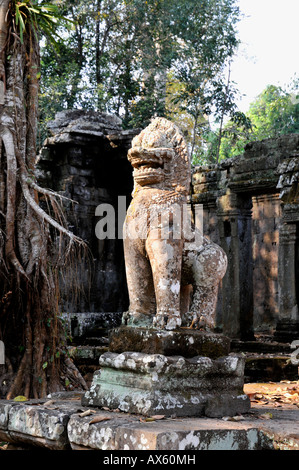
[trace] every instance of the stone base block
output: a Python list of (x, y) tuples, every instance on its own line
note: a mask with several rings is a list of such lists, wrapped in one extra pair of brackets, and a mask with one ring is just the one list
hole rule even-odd
[[(128, 467), (130, 451), (148, 451), (148, 458), (141, 453), (135, 452), (137, 463), (136, 468), (153, 463), (174, 464), (175, 453), (178, 457), (177, 464), (202, 465), (202, 457), (199, 452), (194, 452), (190, 455), (190, 451), (209, 450), (274, 450), (272, 438), (268, 436), (269, 433), (255, 427), (253, 423), (227, 421), (208, 418), (201, 418), (161, 419), (151, 422), (142, 422), (139, 416), (122, 413), (101, 411), (102, 421), (90, 425), (91, 417), (79, 417), (78, 414), (72, 416), (68, 423), (68, 433), (72, 450), (106, 450), (104, 463), (121, 466), (123, 464)], [(162, 452), (165, 460), (159, 462), (158, 459)], [(120, 452), (110, 452), (107, 457), (107, 450), (116, 451), (126, 451), (126, 453)], [(167, 461), (170, 452), (172, 460)], [(153, 457), (158, 450), (157, 457)], [(129, 466), (134, 467), (133, 463)]]
[(161, 354), (150, 354), (134, 352), (125, 352), (120, 354), (108, 352), (102, 355), (100, 359), (100, 371), (94, 374), (92, 385), (82, 398), (82, 405), (87, 406), (105, 407), (112, 409), (149, 416), (160, 414), (167, 416), (200, 416), (215, 417), (232, 416), (238, 413), (246, 413), (250, 408), (250, 400), (243, 391), (244, 361), (242, 357), (230, 355), (213, 360), (207, 357), (197, 356), (189, 359), (181, 356), (165, 356)]
[(68, 394), (69, 401), (57, 399), (52, 400), (53, 404), (45, 404), (50, 402), (48, 398), (37, 400), (30, 400), (21, 403), (10, 400), (0, 400), (0, 441), (29, 446), (40, 447), (55, 450), (66, 450), (70, 448), (67, 432), (67, 424), (71, 415), (78, 411), (80, 402), (80, 396)]
[(140, 352), (150, 354), (161, 354), (167, 356), (179, 355), (184, 357), (191, 358), (195, 356), (206, 356), (215, 359), (219, 357), (229, 355), (230, 349), (231, 339), (221, 334), (207, 332), (198, 330), (188, 329), (181, 329), (169, 331), (135, 327), (122, 326), (111, 330), (109, 341), (109, 352), (122, 353), (125, 345), (126, 351)]

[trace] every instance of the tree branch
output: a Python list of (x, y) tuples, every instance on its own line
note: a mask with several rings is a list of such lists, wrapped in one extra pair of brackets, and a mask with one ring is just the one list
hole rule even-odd
[(58, 223), (50, 216), (39, 206), (31, 195), (26, 181), (26, 176), (21, 172), (21, 183), (24, 196), (27, 202), (30, 206), (37, 214), (41, 219), (45, 220), (52, 226), (62, 233), (69, 237), (73, 241), (75, 241), (80, 244), (85, 243), (80, 238), (75, 236), (74, 234)]

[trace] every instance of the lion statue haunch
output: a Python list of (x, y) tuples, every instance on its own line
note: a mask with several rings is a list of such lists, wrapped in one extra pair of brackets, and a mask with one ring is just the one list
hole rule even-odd
[(129, 309), (123, 316), (123, 323), (132, 326), (145, 326), (171, 330), (181, 326), (213, 328), (219, 282), (224, 276), (227, 266), (227, 257), (221, 248), (204, 237), (193, 227), (187, 231), (184, 217), (191, 178), (191, 166), (185, 141), (179, 130), (174, 124), (163, 118), (155, 118), (132, 142), (132, 146), (128, 153), (128, 158), (133, 167), (134, 187), (132, 201), (128, 209), (124, 226), (124, 246), (127, 280), (130, 304)]

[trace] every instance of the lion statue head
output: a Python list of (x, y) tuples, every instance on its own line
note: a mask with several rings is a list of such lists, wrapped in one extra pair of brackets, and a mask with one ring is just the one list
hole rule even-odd
[(178, 128), (171, 122), (164, 118), (159, 117), (154, 119), (143, 131), (132, 140), (132, 146), (128, 153), (128, 158), (134, 169), (133, 174), (135, 191), (150, 187), (163, 190), (174, 190), (180, 193), (187, 194), (189, 190), (191, 174), (190, 160), (186, 143), (182, 134)]

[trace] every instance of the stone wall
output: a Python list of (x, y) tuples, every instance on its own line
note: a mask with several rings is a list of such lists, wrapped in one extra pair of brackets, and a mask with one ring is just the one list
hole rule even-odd
[(252, 197), (253, 208), (252, 209), (252, 234), (253, 278), (254, 306), (253, 326), (255, 330), (267, 330), (274, 325), (279, 313), (278, 282), (278, 259), (279, 237), (279, 228), (282, 212), (279, 194), (265, 194), (263, 195), (257, 195)]
[(122, 240), (100, 240), (96, 237), (95, 228), (99, 218), (95, 216), (97, 206), (103, 203), (108, 204), (115, 208), (115, 215), (117, 223), (118, 195), (127, 196), (127, 205), (130, 201), (132, 188), (131, 166), (126, 157), (132, 139), (137, 131), (122, 131), (120, 119), (109, 115), (75, 110), (58, 113), (55, 120), (48, 125), (51, 135), (45, 142), (38, 158), (37, 173), (40, 183), (45, 187), (52, 189), (75, 202), (63, 202), (67, 215), (68, 228), (87, 242), (90, 250), (86, 259), (76, 260), (66, 275), (61, 278), (62, 292), (62, 309), (66, 312), (119, 312), (127, 308), (128, 300), (126, 286)]
[[(299, 323), (298, 310), (299, 286), (299, 135), (295, 134), (248, 144), (243, 155), (222, 162), (218, 165), (193, 168), (190, 204), (194, 211), (203, 205), (204, 233), (225, 249), (228, 257), (228, 269), (220, 290), (217, 314), (218, 329), (233, 338), (253, 339), (256, 332), (267, 332), (273, 334), (280, 340), (299, 339)], [(92, 256), (89, 262), (78, 262), (76, 275), (84, 294), (75, 298), (70, 294), (74, 282), (67, 278), (62, 281), (64, 291), (62, 307), (65, 312), (123, 312), (128, 304), (122, 244), (122, 240), (98, 240), (95, 234), (96, 223), (95, 208), (102, 203), (110, 203), (115, 209), (117, 218), (118, 196), (126, 196), (127, 206), (130, 202), (133, 183), (131, 166), (127, 160), (127, 152), (133, 138), (140, 130), (123, 131), (119, 120), (113, 116), (81, 111), (65, 111), (57, 115), (55, 121), (49, 124), (51, 134), (39, 155), (38, 176), (41, 183), (76, 201), (76, 205), (66, 204), (68, 224), (73, 231), (88, 242)]]
[(217, 315), (219, 327), (231, 337), (253, 339), (255, 332), (273, 332), (278, 340), (299, 339), (298, 317), (299, 285), (298, 269), (299, 257), (298, 236), (299, 228), (299, 134), (294, 134), (248, 144), (243, 155), (227, 160), (216, 166), (196, 167), (193, 172), (191, 200), (194, 208), (198, 204), (204, 205), (204, 231), (227, 252), (229, 263), (227, 274), (223, 280)]

